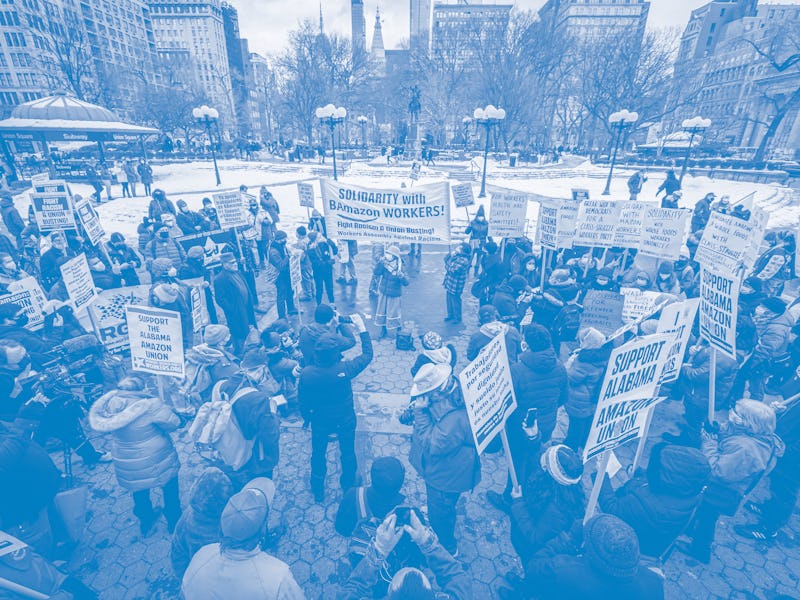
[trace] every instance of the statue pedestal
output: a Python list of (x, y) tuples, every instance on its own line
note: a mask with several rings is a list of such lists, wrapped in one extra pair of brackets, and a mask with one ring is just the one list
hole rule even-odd
[(412, 160), (416, 158), (420, 151), (421, 147), (419, 136), (419, 123), (410, 123), (408, 127), (408, 133), (405, 142), (405, 149), (404, 153), (407, 160)]

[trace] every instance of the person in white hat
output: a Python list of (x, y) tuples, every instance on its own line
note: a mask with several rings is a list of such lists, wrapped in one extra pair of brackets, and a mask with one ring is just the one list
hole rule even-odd
[(375, 324), (381, 328), (380, 338), (387, 337), (389, 329), (399, 329), (402, 321), (401, 309), (402, 287), (408, 285), (408, 279), (403, 272), (401, 253), (397, 246), (393, 245), (386, 249), (384, 256), (375, 268), (374, 275), (379, 278), (378, 291), (378, 299), (375, 316)]
[(411, 394), (414, 399), (414, 426), (409, 461), (416, 470), (425, 479), (429, 521), (443, 547), (452, 555), (457, 555), (457, 543), (455, 538), (456, 506), (461, 493), (474, 489), (480, 480), (480, 459), (474, 444), (471, 428), (458, 381), (454, 376), (449, 364), (432, 364), (423, 365), (415, 376)]

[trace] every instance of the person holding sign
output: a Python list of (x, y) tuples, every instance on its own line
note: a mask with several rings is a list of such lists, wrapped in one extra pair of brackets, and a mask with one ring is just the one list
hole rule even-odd
[(474, 268), (474, 277), (478, 276), (485, 245), (488, 237), (489, 225), (485, 215), (485, 209), (483, 205), (480, 205), (474, 219), (470, 222), (465, 230), (465, 235), (470, 235), (469, 244), (472, 250), (475, 261)]
[(214, 293), (217, 304), (221, 307), (233, 341), (233, 350), (235, 355), (240, 356), (246, 339), (251, 327), (256, 327), (255, 308), (255, 301), (245, 279), (239, 271), (235, 254), (225, 251), (221, 255), (222, 271), (214, 279)]
[(456, 518), (456, 505), (461, 494), (475, 488), (481, 479), (480, 462), (459, 383), (448, 364), (427, 364), (422, 367), (414, 378), (411, 395), (414, 400), (414, 427), (409, 458), (410, 463), (425, 481), (429, 520), (442, 545), (454, 557), (458, 550), (455, 536)]

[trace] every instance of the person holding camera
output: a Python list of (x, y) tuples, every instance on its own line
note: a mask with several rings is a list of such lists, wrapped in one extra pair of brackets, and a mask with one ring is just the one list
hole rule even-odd
[(402, 568), (393, 575), (384, 600), (399, 600), (409, 598), (432, 600), (436, 598), (447, 598), (455, 600), (465, 600), (473, 597), (471, 581), (461, 565), (451, 556), (439, 542), (433, 530), (424, 524), (413, 508), (401, 513), (391, 512), (378, 527), (363, 559), (353, 571), (335, 597), (339, 600), (355, 600), (370, 596), (381, 574), (384, 561), (406, 534), (419, 549), (435, 577), (435, 582), (442, 591), (437, 591), (432, 583), (420, 569), (409, 567)]
[(426, 364), (421, 367), (414, 379), (411, 395), (414, 400), (414, 426), (409, 461), (425, 481), (430, 523), (445, 549), (454, 557), (457, 553), (457, 543), (455, 538), (456, 506), (461, 493), (474, 489), (481, 479), (480, 460), (474, 444), (473, 437), (460, 386), (449, 364)]
[(325, 478), (327, 473), (327, 462), (326, 453), (331, 434), (337, 434), (341, 456), (341, 468), (340, 485), (344, 491), (358, 484), (355, 445), (356, 417), (352, 386), (352, 381), (372, 362), (373, 350), (370, 336), (360, 315), (354, 314), (350, 318), (359, 336), (361, 344), (361, 354), (351, 359), (343, 359), (342, 354), (341, 339), (339, 335), (327, 333), (322, 335), (315, 344), (314, 363), (303, 368), (298, 385), (298, 399), (305, 426), (312, 426), (311, 487), (316, 502), (324, 501)]

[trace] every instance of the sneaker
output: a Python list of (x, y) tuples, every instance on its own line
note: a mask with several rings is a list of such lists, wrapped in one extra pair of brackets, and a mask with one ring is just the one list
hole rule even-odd
[(506, 514), (509, 514), (511, 509), (510, 504), (503, 494), (493, 491), (488, 491), (486, 495), (488, 502), (494, 507)]
[(756, 503), (751, 501), (745, 502), (744, 508), (750, 512), (758, 516), (763, 516), (763, 509), (762, 505)]
[(758, 541), (767, 542), (771, 541), (777, 538), (777, 531), (769, 531), (762, 525), (734, 525), (734, 531), (740, 536), (753, 539)]

